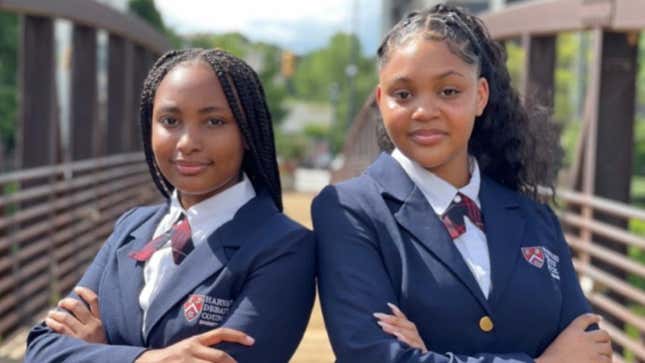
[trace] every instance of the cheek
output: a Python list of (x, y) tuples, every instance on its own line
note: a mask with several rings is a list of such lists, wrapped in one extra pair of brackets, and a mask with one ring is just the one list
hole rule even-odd
[(168, 131), (161, 127), (157, 126), (153, 126), (151, 132), (151, 144), (154, 155), (170, 152), (174, 149), (174, 142), (172, 136)]
[(209, 142), (211, 154), (219, 155), (219, 160), (223, 159), (230, 163), (239, 163), (243, 156), (244, 150), (244, 142), (240, 132), (236, 129), (225, 133), (220, 133)]
[(383, 115), (383, 120), (384, 126), (386, 130), (390, 137), (394, 140), (400, 139), (407, 132), (408, 124), (408, 118), (401, 115), (401, 112), (393, 112), (387, 115)]

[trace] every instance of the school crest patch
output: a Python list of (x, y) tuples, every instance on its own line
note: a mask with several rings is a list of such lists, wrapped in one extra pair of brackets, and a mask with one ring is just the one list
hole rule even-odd
[(545, 258), (544, 252), (542, 248), (543, 247), (536, 246), (532, 247), (521, 247), (522, 254), (525, 260), (537, 268), (542, 268), (544, 264)]
[(184, 315), (188, 322), (192, 322), (199, 317), (202, 311), (204, 305), (205, 295), (191, 294), (183, 305)]

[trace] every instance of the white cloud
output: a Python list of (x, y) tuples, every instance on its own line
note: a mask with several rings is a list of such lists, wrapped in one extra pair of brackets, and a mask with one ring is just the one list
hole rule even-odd
[[(351, 31), (353, 0), (326, 0), (315, 3), (303, 0), (204, 0), (154, 0), (167, 24), (182, 34), (198, 32), (226, 32), (237, 31), (254, 40), (268, 41), (299, 52), (307, 51), (323, 46), (331, 35), (339, 31)], [(358, 20), (361, 39), (366, 45), (367, 50), (371, 54), (375, 39), (380, 38), (380, 9), (381, 5), (379, 0), (358, 0), (360, 11)]]

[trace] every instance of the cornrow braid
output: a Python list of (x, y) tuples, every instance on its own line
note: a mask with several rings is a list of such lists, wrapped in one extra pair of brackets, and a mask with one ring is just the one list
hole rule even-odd
[(155, 160), (151, 144), (151, 132), (153, 104), (156, 90), (163, 79), (173, 68), (182, 63), (199, 61), (211, 66), (221, 85), (228, 103), (239, 127), (244, 141), (245, 152), (241, 168), (248, 176), (256, 190), (267, 190), (279, 210), (283, 209), (281, 194), (281, 188), (274, 139), (271, 115), (266, 102), (263, 88), (255, 71), (242, 60), (220, 49), (209, 50), (194, 48), (192, 49), (170, 51), (163, 55), (155, 62), (144, 83), (140, 104), (140, 122), (142, 139), (147, 163), (154, 182), (162, 195), (168, 198), (174, 188), (160, 172)]
[[(477, 159), (481, 169), (488, 176), (511, 189), (519, 191), (534, 199), (539, 201), (538, 190), (541, 185), (554, 191), (557, 173), (561, 165), (563, 153), (559, 143), (559, 133), (555, 124), (551, 122), (548, 110), (540, 105), (523, 105), (518, 92), (512, 87), (510, 75), (506, 66), (506, 53), (504, 48), (491, 38), (486, 27), (480, 19), (455, 6), (440, 4), (428, 9), (411, 13), (394, 26), (384, 39), (377, 52), (377, 63), (380, 69), (387, 62), (392, 51), (416, 36), (420, 35), (429, 40), (445, 41), (451, 51), (465, 62), (477, 66), (480, 76), (487, 80), (489, 87), (489, 101), (482, 115), (476, 118), (474, 128), (469, 141), (469, 153)], [(391, 142), (381, 142), (385, 149), (393, 148)], [(381, 129), (380, 139), (388, 138)]]

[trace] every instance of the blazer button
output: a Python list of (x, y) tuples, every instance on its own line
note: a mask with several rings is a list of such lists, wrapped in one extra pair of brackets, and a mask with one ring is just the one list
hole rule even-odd
[(484, 316), (479, 320), (479, 325), (480, 329), (484, 332), (489, 332), (493, 330), (494, 326), (493, 322), (489, 316)]

